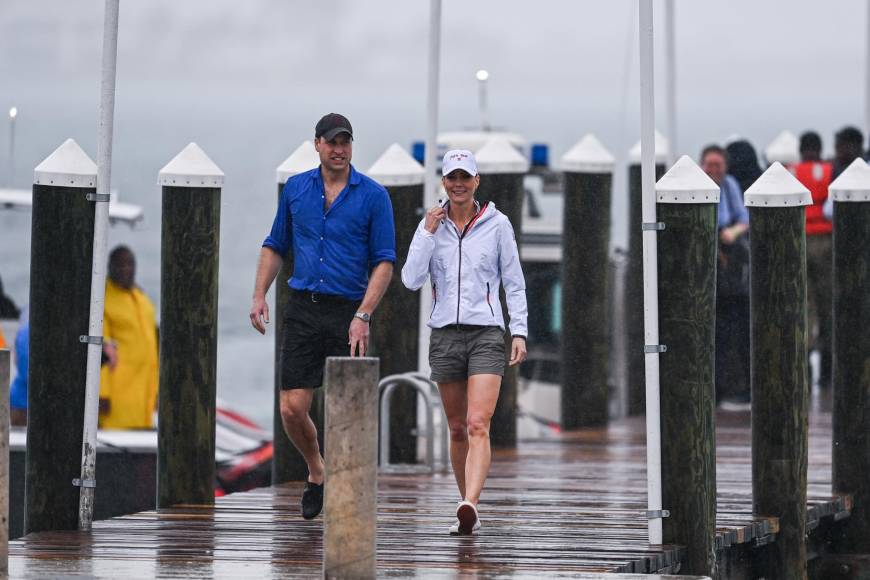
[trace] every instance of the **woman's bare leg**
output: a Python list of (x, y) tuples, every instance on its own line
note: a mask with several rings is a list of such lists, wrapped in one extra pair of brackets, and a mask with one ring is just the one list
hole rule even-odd
[(465, 478), (466, 460), (468, 453), (468, 438), (466, 418), (467, 414), (467, 385), (465, 381), (450, 383), (438, 383), (440, 394), (450, 430), (450, 458), (457, 484), (461, 497), (465, 498)]
[(498, 398), (502, 376), (493, 374), (480, 374), (469, 377), (467, 385), (467, 430), (468, 434), (467, 455), (465, 466), (465, 490), (464, 499), (476, 505), (479, 501), (482, 489), (490, 468), (491, 456), (489, 433), (490, 423)]

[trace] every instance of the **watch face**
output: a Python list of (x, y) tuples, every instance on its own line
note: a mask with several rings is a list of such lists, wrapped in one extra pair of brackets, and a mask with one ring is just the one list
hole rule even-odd
[(359, 312), (355, 314), (356, 317), (366, 322), (369, 322), (371, 316), (367, 313), (359, 313)]

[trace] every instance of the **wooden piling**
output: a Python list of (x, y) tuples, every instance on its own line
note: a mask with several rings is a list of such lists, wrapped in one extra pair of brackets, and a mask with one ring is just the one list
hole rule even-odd
[[(401, 263), (394, 267), (389, 287), (371, 322), (371, 334), (370, 355), (379, 357), (381, 376), (417, 371), (418, 366), (419, 344), (420, 292), (408, 292), (401, 280)], [(424, 210), (424, 168), (398, 144), (392, 144), (366, 173), (387, 188), (391, 199), (394, 215), (397, 254), (400, 261), (404, 259)], [(390, 463), (416, 463), (417, 392), (409, 388), (398, 388), (391, 397), (390, 422)]]
[(215, 459), (215, 423), (220, 202), (223, 173), (195, 143), (191, 143), (160, 171), (158, 183), (162, 186), (161, 304), (157, 507), (162, 508), (178, 504), (212, 505), (214, 501)]
[(30, 333), (27, 447), (25, 475), (25, 533), (49, 530), (75, 530), (78, 526), (79, 490), (71, 481), (80, 477), (82, 436), (84, 415), (87, 346), (79, 338), (88, 334), (95, 209), (87, 195), (96, 193), (97, 167), (71, 138), (62, 145), (35, 169), (33, 191), (30, 285)]
[(608, 291), (607, 287), (610, 232), (610, 213), (614, 158), (593, 135), (588, 134), (562, 157), (561, 163), (565, 174), (565, 190), (562, 235), (561, 318), (563, 322), (560, 345), (561, 365), (561, 423), (564, 430), (607, 424), (608, 417), (608, 372), (609, 350)]
[(870, 554), (870, 436), (870, 316), (870, 209), (870, 167), (859, 157), (828, 187), (833, 203), (834, 232), (833, 285), (834, 296), (833, 331), (833, 452), (832, 456), (833, 490), (834, 494), (850, 494), (854, 497), (852, 516), (842, 523), (842, 533), (837, 539), (837, 549), (842, 552)]
[[(492, 201), (498, 210), (508, 217), (519, 244), (522, 228), (522, 207), (524, 196), (523, 178), (529, 168), (529, 161), (513, 147), (508, 140), (499, 137), (491, 140), (475, 154), (481, 179), (476, 199)], [(493, 447), (511, 448), (516, 446), (517, 434), (517, 388), (518, 368), (506, 366), (495, 411), (491, 421), (490, 434), (490, 441)], [(503, 288), (500, 288), (500, 298), (506, 328), (505, 333), (506, 357), (509, 358), (512, 342), (512, 338), (509, 328), (509, 316)]]
[[(639, 141), (629, 153), (628, 186), (629, 220), (629, 257), (626, 275), (625, 307), (626, 329), (628, 400), (627, 409), (629, 415), (641, 415), (646, 413), (645, 392), (646, 380), (644, 346), (645, 339), (644, 328), (643, 278), (642, 205), (641, 162), (641, 147)], [(656, 131), (655, 136), (655, 176), (657, 181), (663, 176), (668, 155), (668, 141)]]
[(715, 308), (717, 241), (717, 208), (720, 188), (687, 156), (683, 156), (656, 184), (657, 215), (664, 228), (658, 235), (660, 341), (668, 350), (660, 356), (661, 394), (662, 504), (671, 514), (663, 520), (663, 543), (686, 546), (686, 555), (680, 573), (713, 575), (715, 566), (716, 502), (714, 357), (715, 351)]
[(745, 201), (750, 213), (751, 257), (750, 261), (752, 437), (753, 510), (756, 516), (778, 517), (780, 531), (759, 565), (763, 573), (778, 578), (798, 579), (807, 577), (807, 559), (806, 539), (808, 435), (807, 317), (806, 294), (807, 280), (804, 206), (813, 203), (809, 192), (777, 161), (745, 192)]
[(6, 578), (8, 574), (9, 508), (9, 493), (10, 489), (9, 464), (10, 391), (11, 379), (11, 354), (9, 349), (0, 349), (0, 578)]
[(378, 379), (379, 371), (377, 358), (328, 357), (325, 369), (326, 415), (326, 443), (330, 451), (325, 457), (326, 467), (323, 546), (324, 559), (323, 572), (324, 578), (374, 578), (376, 574), (377, 472)]
[[(275, 300), (271, 318), (275, 331), (274, 372), (273, 450), (272, 469), (272, 483), (277, 484), (289, 481), (307, 481), (308, 469), (305, 460), (287, 436), (284, 429), (280, 411), (280, 403), (282, 356), (282, 341), (285, 315), (289, 302), (289, 287), (288, 282), (293, 273), (294, 263), (292, 243), (275, 282)], [(277, 191), (280, 204), (281, 194), (288, 179), (295, 175), (318, 167), (320, 163), (319, 156), (311, 141), (305, 141), (276, 169), (278, 187)], [(317, 429), (320, 448), (323, 449), (323, 389), (316, 389), (310, 413)]]

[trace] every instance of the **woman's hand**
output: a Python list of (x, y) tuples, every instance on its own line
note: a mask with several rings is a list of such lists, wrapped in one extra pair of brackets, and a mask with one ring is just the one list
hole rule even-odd
[(442, 220), (446, 218), (446, 213), (443, 207), (439, 205), (429, 209), (426, 214), (424, 228), (431, 233), (434, 234), (437, 230)]
[(509, 366), (514, 366), (522, 362), (527, 359), (526, 339), (520, 336), (516, 336), (512, 338), (511, 357), (509, 362)]

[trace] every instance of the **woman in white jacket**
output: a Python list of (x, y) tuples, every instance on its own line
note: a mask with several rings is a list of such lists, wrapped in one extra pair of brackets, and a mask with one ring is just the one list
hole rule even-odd
[(474, 197), (480, 181), (473, 153), (463, 150), (452, 150), (443, 157), (442, 180), (449, 201), (429, 209), (415, 232), (402, 273), (403, 284), (413, 290), (419, 289), (429, 275), (432, 284), (433, 306), (428, 324), (432, 329), (429, 353), (432, 380), (438, 384), (451, 433), (450, 456), (462, 500), (456, 510), (457, 521), (448, 529), (451, 535), (472, 534), (480, 528), (477, 505), (491, 462), (489, 429), (505, 367), (505, 324), (499, 297), (499, 286), (504, 285), (512, 338), (509, 365), (515, 365), (526, 359), (527, 311), (524, 279), (513, 229), (507, 217), (491, 203), (479, 204)]

